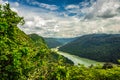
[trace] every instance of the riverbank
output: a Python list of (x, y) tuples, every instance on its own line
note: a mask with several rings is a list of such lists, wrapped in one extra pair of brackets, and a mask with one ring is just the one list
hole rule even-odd
[(105, 63), (103, 62), (99, 62), (85, 58), (80, 57), (75, 55), (72, 55), (68, 53), (60, 51), (59, 50), (58, 48), (55, 48), (50, 50), (57, 52), (58, 54), (63, 56), (67, 58), (73, 62), (75, 66), (76, 65), (81, 64), (87, 67), (93, 65), (97, 65), (98, 64), (103, 65)]

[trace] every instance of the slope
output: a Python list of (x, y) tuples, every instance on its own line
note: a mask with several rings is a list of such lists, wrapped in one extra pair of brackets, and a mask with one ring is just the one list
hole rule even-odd
[(61, 45), (63, 44), (56, 40), (58, 39), (55, 38), (44, 38), (46, 43), (47, 43), (48, 47), (50, 48), (54, 48)]
[(81, 57), (83, 57), (99, 61), (109, 62), (113, 62), (115, 63), (119, 62), (116, 60), (120, 59), (120, 34), (91, 34), (89, 35), (85, 35), (80, 37), (76, 40), (72, 41), (72, 42), (65, 45), (61, 47), (60, 48), (61, 51), (68, 52), (72, 54), (77, 55)]
[(47, 44), (49, 48), (53, 48), (64, 45), (76, 39), (77, 38), (46, 38), (45, 36), (44, 40), (45, 38), (45, 41)]
[(41, 67), (43, 62), (47, 62), (45, 56), (46, 58), (49, 54), (49, 50), (46, 46), (46, 45), (42, 40), (42, 45), (36, 46), (36, 44), (33, 40), (17, 27), (18, 24), (21, 24), (21, 26), (24, 22), (23, 18), (18, 16), (16, 12), (12, 11), (9, 4), (5, 4), (7, 5), (0, 5), (0, 75), (1, 73), (0, 78), (2, 80), (6, 80), (10, 79), (11, 80), (15, 80), (19, 79), (22, 80), (28, 80), (26, 79), (31, 78), (32, 75), (36, 73), (35, 72), (36, 70), (40, 70), (40, 65)]
[[(116, 67), (105, 67), (103, 70), (102, 66), (98, 66), (90, 68), (87, 68), (83, 66), (75, 66), (63, 63), (64, 62), (62, 58), (58, 56), (59, 57), (58, 61), (54, 62), (53, 61), (52, 57), (49, 57), (49, 56), (51, 53), (48, 48), (46, 48), (45, 44), (41, 42), (43, 44), (38, 46), (36, 42), (33, 41), (38, 41), (38, 42), (42, 40), (41, 38), (33, 40), (23, 32), (19, 29), (17, 28), (17, 24), (20, 24), (22, 20), (23, 23), (23, 18), (18, 16), (17, 13), (13, 12), (10, 8), (9, 4), (3, 5), (2, 8), (0, 3), (0, 80), (119, 80), (120, 78), (120, 67), (114, 66)], [(53, 57), (57, 57), (55, 56), (57, 55), (53, 56)]]

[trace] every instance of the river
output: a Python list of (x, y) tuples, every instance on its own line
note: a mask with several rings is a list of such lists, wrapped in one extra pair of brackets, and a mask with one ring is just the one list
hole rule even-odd
[(85, 58), (81, 58), (81, 57), (75, 55), (71, 55), (71, 54), (64, 52), (60, 51), (59, 52), (57, 48), (53, 48), (55, 49), (51, 49), (57, 52), (59, 54), (69, 59), (70, 60), (74, 63), (74, 65), (82, 64), (87, 67), (88, 66), (92, 65), (90, 64), (95, 65), (100, 64), (101, 65), (104, 63), (100, 62), (99, 62)]

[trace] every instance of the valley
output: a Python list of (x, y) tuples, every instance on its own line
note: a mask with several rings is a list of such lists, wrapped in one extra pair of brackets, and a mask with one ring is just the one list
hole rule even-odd
[[(37, 0), (17, 0), (17, 2), (14, 0), (10, 0), (10, 2), (5, 2), (8, 0), (2, 0), (0, 3), (0, 80), (120, 80), (120, 33), (119, 29), (115, 28), (115, 33), (111, 33), (112, 27), (106, 28), (111, 25), (104, 25), (100, 22), (107, 21), (111, 22), (115, 24), (117, 23), (117, 19), (111, 21), (110, 16), (106, 16), (107, 19), (100, 21), (103, 16), (97, 20), (87, 19), (81, 21), (78, 16), (74, 17), (71, 16), (65, 12), (66, 16), (61, 16), (61, 12), (57, 12), (59, 6), (55, 3), (66, 3), (66, 5), (60, 7), (71, 11), (71, 8), (79, 8), (80, 6), (71, 5), (71, 4), (67, 5), (67, 2), (74, 3), (73, 2), (79, 3), (74, 0), (66, 0), (66, 2), (60, 0), (53, 0), (54, 4), (46, 3), (41, 2), (43, 1)], [(52, 0), (42, 0), (47, 2), (52, 2)], [(104, 33), (100, 30), (109, 30)], [(18, 11), (22, 11), (25, 15), (20, 15), (22, 14)], [(60, 16), (52, 13), (54, 12), (60, 14)], [(99, 26), (98, 33), (92, 33), (96, 32)], [(86, 4), (87, 3), (82, 1), (82, 4)], [(39, 14), (30, 13), (32, 12), (38, 13)], [(105, 27), (100, 26), (101, 23)], [(93, 20), (95, 24), (99, 24), (98, 25), (93, 24)], [(88, 25), (92, 23), (93, 25)], [(95, 2), (95, 4), (99, 2)], [(39, 8), (35, 8), (39, 6)], [(90, 8), (91, 10), (92, 4)], [(84, 17), (84, 15), (80, 15)], [(87, 24), (86, 26), (83, 24)], [(116, 3), (111, 2), (114, 4)], [(87, 1), (89, 0), (84, 0)], [(100, 0), (103, 1), (105, 0)], [(90, 29), (90, 34), (89, 32)]]
[(57, 48), (53, 48), (50, 50), (57, 52), (58, 54), (63, 56), (67, 58), (73, 62), (75, 66), (76, 65), (80, 65), (78, 64), (83, 65), (87, 67), (88, 67), (92, 65), (95, 65), (93, 66), (100, 64), (98, 65), (103, 65), (104, 63), (103, 62), (99, 62), (85, 58), (80, 57), (75, 55), (72, 55), (72, 54), (60, 51), (59, 50), (58, 46)]
[(71, 42), (68, 42), (70, 43), (64, 45), (59, 48), (60, 51), (72, 54), (72, 55), (76, 55), (80, 57), (83, 57), (89, 59), (95, 60), (101, 62), (107, 62), (118, 63), (118, 61), (120, 58), (120, 34), (90, 34), (88, 35), (84, 35)]

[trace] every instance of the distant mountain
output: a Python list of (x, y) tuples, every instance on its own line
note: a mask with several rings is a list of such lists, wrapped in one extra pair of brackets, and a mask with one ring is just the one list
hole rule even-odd
[(76, 37), (72, 38), (56, 38), (56, 40), (63, 44), (66, 44), (76, 39)]
[(63, 44), (56, 40), (58, 39), (55, 38), (44, 38), (44, 39), (47, 44), (49, 48), (54, 48), (61, 45)]
[(50, 38), (42, 37), (34, 33), (33, 34), (29, 34), (29, 37), (35, 42), (37, 46), (39, 46), (43, 44), (46, 44), (49, 48), (53, 48), (63, 45), (76, 39), (77, 38)]
[(117, 60), (120, 59), (120, 34), (89, 34), (91, 35), (86, 35), (82, 36), (75, 40), (59, 48), (60, 51), (68, 52), (69, 53), (80, 56), (81, 57), (83, 57), (99, 61), (110, 62), (117, 63)]
[(44, 38), (46, 43), (47, 43), (48, 47), (50, 48), (54, 48), (58, 46), (61, 46), (70, 42), (76, 39), (77, 38)]

